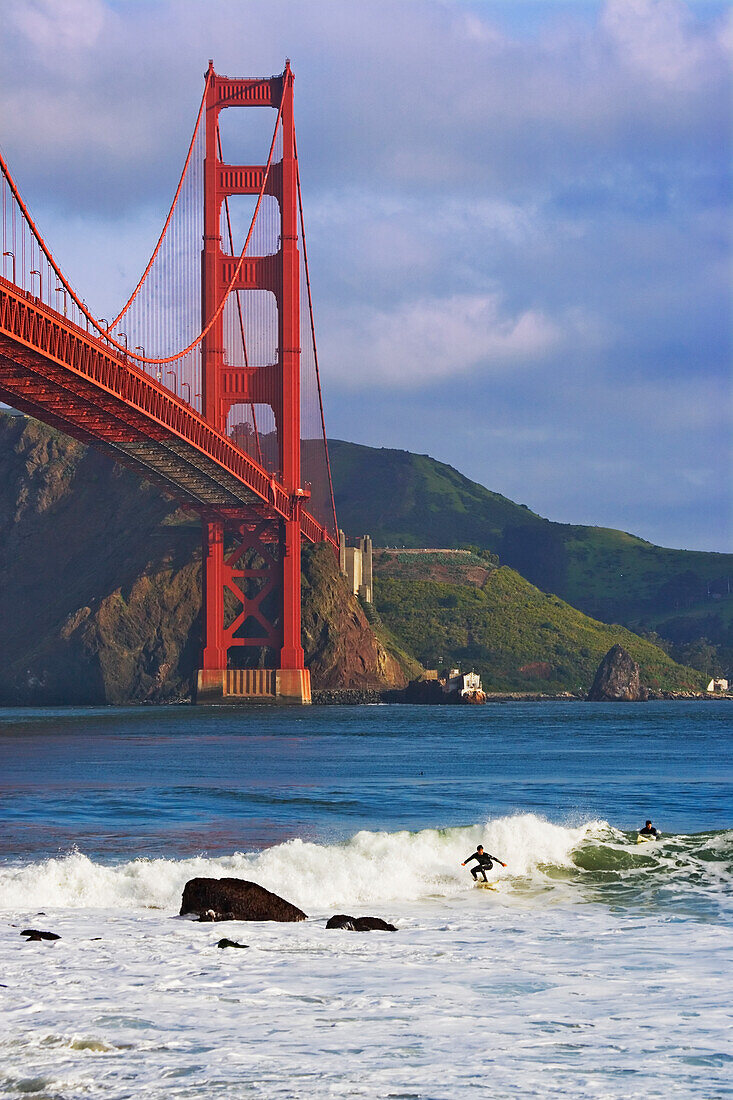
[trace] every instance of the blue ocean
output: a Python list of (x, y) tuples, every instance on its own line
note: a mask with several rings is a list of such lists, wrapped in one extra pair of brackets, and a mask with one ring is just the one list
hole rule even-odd
[[(726, 989), (730, 965), (733, 850), (729, 703), (713, 701), (635, 704), (491, 703), (481, 707), (121, 708), (0, 711), (0, 1048), (0, 1095), (74, 1100), (84, 1097), (379, 1097), (448, 1100), (453, 1097), (714, 1098), (730, 1095), (731, 1044)], [(202, 924), (178, 915), (184, 883), (198, 875), (250, 878), (303, 908), (309, 920), (298, 924)], [(477, 889), (463, 862), (479, 842), (508, 866), (490, 871), (491, 890)], [(326, 930), (333, 913), (381, 916), (398, 926), (395, 933)], [(55, 932), (60, 940), (26, 944), (19, 934), (29, 926)], [(637, 844), (637, 831), (648, 817), (662, 833), (657, 841)], [(222, 935), (248, 945), (243, 951), (217, 949)]]

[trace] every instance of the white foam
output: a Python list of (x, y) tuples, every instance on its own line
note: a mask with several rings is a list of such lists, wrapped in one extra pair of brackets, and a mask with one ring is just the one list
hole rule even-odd
[[(0, 923), (0, 1096), (34, 1095), (83, 1100), (190, 1100), (194, 1097), (250, 1097), (257, 1100), (329, 1100), (338, 1098), (431, 1097), (471, 1100), (487, 1094), (500, 1100), (569, 1096), (576, 1100), (674, 1096), (695, 1100), (724, 1095), (727, 1069), (726, 985), (720, 955), (732, 938), (723, 926), (671, 921), (665, 913), (628, 913), (604, 906), (562, 904), (535, 909), (507, 906), (492, 892), (469, 892), (462, 898), (393, 904), (380, 911), (399, 925), (398, 934), (328, 931), (323, 919), (284, 925), (265, 922), (213, 925), (171, 920), (170, 912), (66, 909), (33, 920), (63, 937), (52, 943), (20, 943), (20, 924)], [(224, 935), (249, 945), (247, 950), (218, 950), (217, 941)]]

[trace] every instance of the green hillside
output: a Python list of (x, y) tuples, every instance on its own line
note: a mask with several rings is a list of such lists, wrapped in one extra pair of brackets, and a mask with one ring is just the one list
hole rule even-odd
[[(382, 618), (394, 635), (428, 668), (449, 662), (479, 671), (486, 689), (504, 691), (588, 691), (600, 660), (615, 642), (622, 644), (640, 665), (644, 685), (656, 690), (700, 690), (704, 685), (700, 673), (674, 663), (660, 648), (622, 628), (594, 621), (556, 596), (542, 592), (509, 567), (492, 568), (475, 556), (462, 562), (438, 560), (437, 555), (417, 556), (404, 554), (376, 555), (375, 603)], [(454, 577), (450, 582), (433, 578), (447, 573)]]
[(618, 622), (638, 631), (654, 630), (674, 642), (688, 642), (702, 636), (720, 646), (733, 646), (733, 555), (664, 549), (622, 531), (552, 522), (472, 481), (449, 466), (425, 456), (397, 450), (371, 448), (335, 440), (330, 445), (337, 509), (341, 525), (350, 534), (369, 532), (378, 546), (433, 547), (478, 547), (490, 551), (542, 590), (554, 593), (596, 619)]
[(399, 450), (379, 449), (336, 440), (328, 442), (339, 522), (348, 533), (369, 532), (377, 546), (453, 547), (471, 544), (488, 547), (495, 551), (505, 532), (524, 523), (540, 533), (549, 523), (524, 507), (471, 481), (454, 469), (427, 456)]

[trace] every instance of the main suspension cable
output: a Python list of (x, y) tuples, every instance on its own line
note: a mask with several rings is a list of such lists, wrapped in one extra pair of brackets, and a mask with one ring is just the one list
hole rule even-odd
[(320, 414), (325, 451), (330, 496), (334, 525), (334, 531), (338, 533), (338, 524), (337, 520), (331, 468), (326, 431), (317, 347), (315, 333), (314, 316), (304, 222), (303, 209), (296, 136), (294, 131), (294, 149), (296, 164), (296, 173), (298, 200), (305, 272), (310, 320), (310, 324), (313, 346)]

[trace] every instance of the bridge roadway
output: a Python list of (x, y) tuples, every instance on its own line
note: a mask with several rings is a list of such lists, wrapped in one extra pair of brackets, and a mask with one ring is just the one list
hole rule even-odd
[(145, 478), (160, 485), (173, 496), (208, 517), (237, 515), (242, 509), (269, 517), (295, 518), (299, 510), (302, 534), (312, 542), (334, 541), (303, 506), (303, 498), (292, 499), (272, 475), (208, 423), (184, 401), (106, 344), (12, 283), (0, 277), (0, 400), (86, 443), (106, 451)]

